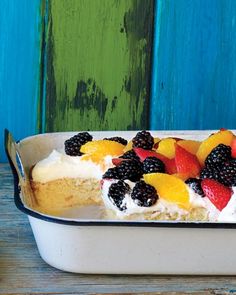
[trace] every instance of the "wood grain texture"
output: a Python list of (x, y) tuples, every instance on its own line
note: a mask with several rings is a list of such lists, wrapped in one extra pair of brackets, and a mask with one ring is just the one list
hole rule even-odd
[(66, 273), (53, 268), (43, 262), (39, 255), (27, 218), (24, 214), (17, 210), (13, 202), (13, 182), (10, 170), (7, 164), (0, 164), (0, 293), (5, 295), (10, 294), (69, 294), (114, 293), (145, 294), (151, 292), (155, 292), (155, 294), (176, 295), (192, 294), (201, 295), (223, 295), (236, 294), (236, 277), (230, 276), (152, 276), (110, 275), (89, 275)]
[(62, 1), (52, 0), (49, 4), (49, 14), (47, 48), (47, 76), (46, 99), (46, 131), (91, 130), (120, 130), (143, 128), (148, 128), (148, 117), (150, 69), (152, 41), (153, 13), (153, 0), (99, 0), (60, 0)]
[(176, 1), (166, 0), (158, 0), (156, 8), (155, 43), (154, 53), (151, 122), (151, 129), (216, 129), (221, 127), (230, 128), (235, 128), (236, 90), (236, 0), (180, 0)]
[(1, 46), (0, 53), (0, 162), (6, 159), (3, 147), (3, 129), (7, 128), (13, 131), (16, 139), (19, 139), (37, 132), (38, 110), (38, 99), (40, 88), (39, 86), (40, 70), (41, 34), (41, 0), (36, 0), (32, 1), (28, 0), (10, 0), (1, 0), (0, 19), (0, 42)]

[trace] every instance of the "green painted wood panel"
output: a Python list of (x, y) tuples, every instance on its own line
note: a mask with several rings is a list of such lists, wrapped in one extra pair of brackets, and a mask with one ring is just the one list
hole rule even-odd
[(151, 63), (151, 56), (153, 25), (153, 0), (59, 0), (50, 0), (48, 10), (47, 65), (47, 78), (45, 99), (46, 111), (46, 123), (44, 127), (44, 131), (75, 130), (99, 130), (103, 129), (118, 130), (148, 128)]

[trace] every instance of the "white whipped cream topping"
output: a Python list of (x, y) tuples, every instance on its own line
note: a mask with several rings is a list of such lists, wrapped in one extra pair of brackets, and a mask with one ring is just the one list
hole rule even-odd
[(104, 166), (97, 164), (90, 160), (83, 160), (83, 156), (70, 156), (57, 151), (53, 150), (51, 154), (46, 158), (38, 162), (33, 169), (32, 173), (32, 177), (34, 181), (43, 183), (58, 179), (67, 178), (92, 178), (100, 180), (105, 171), (109, 168), (113, 166), (111, 161), (112, 157), (107, 155), (104, 160)]
[(233, 187), (233, 194), (226, 207), (220, 212), (219, 211), (218, 221), (223, 222), (236, 222), (236, 187)]

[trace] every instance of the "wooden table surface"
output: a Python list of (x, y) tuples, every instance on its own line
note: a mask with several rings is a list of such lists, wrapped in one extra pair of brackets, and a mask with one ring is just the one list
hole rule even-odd
[(13, 182), (11, 173), (8, 164), (0, 164), (0, 294), (65, 294), (98, 293), (142, 293), (155, 292), (155, 294), (208, 294), (236, 294), (236, 276), (153, 276), (109, 275), (93, 275), (73, 274), (60, 271), (47, 265), (40, 257), (26, 216), (16, 209), (13, 200)]

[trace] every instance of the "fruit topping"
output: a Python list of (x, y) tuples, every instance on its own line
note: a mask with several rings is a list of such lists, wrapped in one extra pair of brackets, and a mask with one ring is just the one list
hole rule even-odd
[(225, 162), (231, 158), (231, 147), (223, 144), (220, 144), (214, 148), (207, 157), (205, 161), (205, 166), (208, 167), (222, 166)]
[(132, 139), (133, 145), (133, 147), (137, 147), (142, 148), (147, 150), (152, 149), (152, 148), (154, 144), (154, 139), (150, 133), (150, 132), (144, 130), (139, 132), (138, 132), (134, 138)]
[(205, 161), (205, 165), (206, 165), (202, 170), (200, 174), (200, 178), (203, 179), (212, 179), (217, 181), (226, 186), (232, 186), (236, 185), (236, 159), (232, 159), (231, 156), (231, 147), (223, 144), (219, 144), (218, 146), (214, 148), (210, 154), (207, 157)]
[(85, 154), (82, 159), (85, 160), (89, 160), (89, 159), (95, 162), (99, 162), (103, 160), (105, 156), (109, 155), (114, 157), (119, 156), (123, 153), (123, 145), (117, 142), (108, 140), (95, 140), (97, 141), (92, 141), (88, 142), (81, 146), (80, 151)]
[(188, 140), (181, 140), (177, 142), (177, 144), (192, 154), (196, 155), (197, 152), (201, 143), (200, 141)]
[(126, 152), (122, 155), (121, 154), (120, 158), (125, 159), (131, 159), (139, 161), (140, 160), (139, 158), (136, 154), (132, 148), (131, 150), (130, 150)]
[(147, 157), (143, 162), (143, 172), (146, 173), (150, 173), (159, 172), (164, 173), (165, 171), (165, 166), (163, 162), (159, 159), (155, 157)]
[(189, 177), (189, 175), (188, 174), (180, 173), (175, 173), (171, 175), (174, 176), (184, 181), (186, 181)]
[(201, 168), (199, 163), (197, 157), (186, 150), (180, 146), (176, 144), (176, 151), (175, 162), (177, 170), (178, 173), (182, 173), (188, 175), (190, 176), (188, 177), (195, 177), (198, 175), (199, 175)]
[(176, 140), (172, 138), (167, 138), (163, 139), (159, 142), (158, 147), (156, 151), (156, 152), (161, 154), (165, 156), (170, 159), (174, 158), (175, 154), (175, 146)]
[(124, 161), (118, 166), (117, 167), (118, 171), (119, 179), (123, 180), (127, 179), (134, 182), (140, 180), (140, 177), (141, 179), (143, 173), (141, 165), (139, 164), (142, 164), (134, 160), (130, 160), (128, 161)]
[(102, 178), (117, 179), (123, 180), (127, 179), (134, 182), (140, 180), (140, 179), (142, 176), (143, 172), (141, 163), (135, 160), (124, 160), (117, 166), (113, 168), (109, 168), (105, 173)]
[(167, 159), (169, 158), (164, 159), (160, 157), (159, 157), (164, 163), (165, 164), (166, 172), (169, 174), (173, 174), (177, 173), (176, 163), (175, 162), (175, 158), (171, 159)]
[(148, 157), (155, 157), (159, 159), (164, 163), (166, 172), (169, 174), (172, 174), (177, 172), (175, 163), (175, 159), (170, 159), (166, 157), (165, 156), (155, 152), (156, 151), (145, 150), (141, 148), (134, 148), (134, 150), (137, 155), (140, 159), (142, 161), (143, 161)]
[(228, 186), (236, 186), (236, 159), (232, 159), (224, 164), (222, 168), (220, 174), (221, 172), (221, 179), (223, 180), (223, 184), (227, 185)]
[[(135, 148), (133, 149), (134, 151), (141, 161), (143, 161), (148, 157), (154, 157), (158, 158), (160, 156), (154, 151), (150, 150), (146, 150), (142, 148)], [(165, 158), (164, 155), (163, 157)]]
[(222, 144), (230, 146), (234, 136), (232, 132), (228, 130), (222, 130), (210, 136), (205, 140), (201, 143), (197, 152), (197, 156), (199, 161), (202, 166), (204, 165), (204, 162), (207, 157), (214, 148), (220, 144)]
[(102, 178), (105, 179), (119, 179), (119, 173), (117, 167), (113, 167), (115, 168), (109, 168), (104, 174)]
[(125, 144), (126, 146), (128, 142), (127, 141), (127, 140), (121, 137), (113, 137), (109, 138), (104, 138), (104, 140), (108, 140), (117, 142), (125, 146)]
[(219, 167), (215, 166), (216, 167), (206, 167), (201, 170), (200, 175), (200, 179), (213, 179), (223, 184), (224, 184), (223, 178), (222, 180), (221, 177), (221, 169)]
[(127, 209), (126, 206), (123, 201), (124, 201), (125, 195), (127, 193), (130, 191), (130, 188), (128, 184), (124, 182), (119, 180), (117, 183), (114, 183), (109, 187), (108, 196), (112, 203), (121, 211), (123, 211)]
[(193, 178), (188, 178), (185, 182), (194, 192), (203, 197), (205, 196), (201, 186), (201, 179)]
[(214, 180), (210, 179), (204, 179), (201, 184), (203, 191), (206, 197), (210, 198), (209, 199), (214, 205), (217, 209), (221, 211), (225, 208), (229, 201), (233, 193), (231, 189), (221, 184)]
[(153, 148), (156, 149), (157, 149), (160, 141), (160, 138), (154, 137), (154, 143)]
[(234, 138), (231, 144), (231, 150), (232, 148), (231, 154), (233, 158), (236, 158), (236, 138)]
[(149, 207), (153, 205), (157, 202), (158, 198), (158, 195), (155, 188), (152, 186), (146, 183), (142, 180), (136, 183), (132, 191), (131, 196), (131, 197), (138, 206), (145, 207)]
[(121, 162), (126, 161), (129, 159), (125, 159), (120, 157), (118, 158), (112, 158), (112, 161), (113, 165), (117, 166), (121, 164)]
[(93, 137), (87, 132), (81, 132), (76, 135), (65, 141), (64, 146), (65, 144), (65, 152), (67, 155), (74, 156), (81, 156), (82, 154), (80, 150), (81, 148), (81, 146), (90, 141), (92, 141)]
[(124, 152), (126, 152), (132, 149), (133, 145), (133, 143), (131, 139), (124, 148), (123, 151)]
[(180, 207), (188, 210), (190, 207), (189, 194), (187, 189), (187, 185), (180, 179), (174, 176), (162, 173), (153, 173), (151, 174), (144, 174), (144, 181), (149, 184), (153, 186), (157, 191), (159, 197), (169, 202), (171, 202), (175, 203)]

